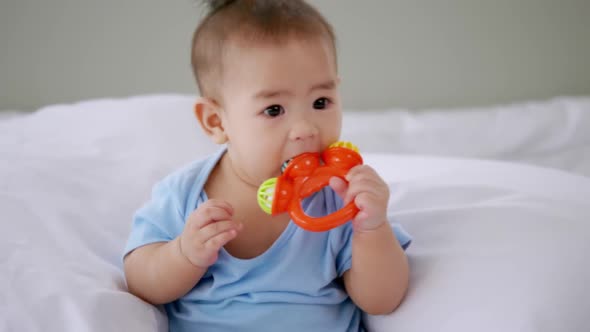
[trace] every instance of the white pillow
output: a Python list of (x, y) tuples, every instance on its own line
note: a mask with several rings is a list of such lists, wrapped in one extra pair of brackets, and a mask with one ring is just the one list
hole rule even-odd
[(563, 97), (550, 100), (464, 109), (435, 109), (412, 111), (402, 109), (362, 112), (347, 112), (344, 118), (343, 136), (358, 142), (362, 151), (407, 154), (420, 154), (515, 161), (561, 169), (590, 176), (590, 97), (567, 98)]

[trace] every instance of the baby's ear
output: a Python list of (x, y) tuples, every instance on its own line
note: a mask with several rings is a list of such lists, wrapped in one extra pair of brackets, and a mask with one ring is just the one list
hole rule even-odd
[(214, 100), (207, 98), (199, 98), (196, 102), (194, 111), (196, 117), (205, 133), (217, 144), (224, 144), (227, 140), (227, 136), (224, 129), (221, 114), (221, 108)]

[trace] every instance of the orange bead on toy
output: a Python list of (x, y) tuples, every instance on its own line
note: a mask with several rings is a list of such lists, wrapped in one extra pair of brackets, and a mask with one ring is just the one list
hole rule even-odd
[(341, 209), (331, 214), (320, 217), (312, 217), (305, 214), (301, 204), (302, 200), (329, 185), (330, 178), (336, 176), (346, 181), (345, 177), (350, 169), (363, 163), (362, 159), (356, 146), (349, 142), (336, 142), (328, 147), (322, 154), (316, 153), (303, 153), (284, 163), (281, 176), (267, 180), (258, 188), (258, 202), (261, 208), (266, 212), (273, 215), (288, 212), (294, 222), (299, 226), (307, 230), (316, 232), (329, 230), (345, 223), (356, 215), (359, 211), (355, 204), (351, 202)]

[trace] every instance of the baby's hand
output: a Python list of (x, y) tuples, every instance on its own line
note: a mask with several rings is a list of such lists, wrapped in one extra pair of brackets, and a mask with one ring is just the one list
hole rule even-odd
[(228, 203), (220, 200), (211, 199), (203, 203), (194, 211), (189, 216), (183, 231), (180, 237), (180, 252), (194, 265), (198, 267), (206, 268), (213, 264), (217, 260), (219, 251), (225, 244), (234, 239), (242, 227), (241, 223), (236, 222), (232, 220), (233, 210), (232, 206)]
[(337, 177), (331, 178), (329, 183), (332, 188), (343, 200), (345, 205), (354, 200), (355, 204), (360, 210), (353, 220), (353, 226), (356, 231), (369, 231), (377, 228), (387, 222), (386, 211), (389, 198), (389, 189), (387, 185), (377, 173), (369, 165), (359, 165), (351, 169), (346, 176), (348, 183)]

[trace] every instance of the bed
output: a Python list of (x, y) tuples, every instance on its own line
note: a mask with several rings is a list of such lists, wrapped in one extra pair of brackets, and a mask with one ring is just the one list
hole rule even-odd
[[(346, 110), (342, 137), (359, 145), (366, 162), (376, 168), (390, 186), (389, 218), (403, 225), (415, 238), (407, 252), (411, 267), (411, 285), (405, 300), (398, 310), (386, 316), (365, 316), (365, 321), (370, 331), (590, 331), (590, 286), (590, 263), (586, 255), (590, 252), (590, 98), (559, 97), (551, 99), (475, 108), (410, 110), (404, 109)], [(120, 257), (135, 209), (147, 198), (155, 181), (185, 163), (213, 152), (216, 148), (200, 131), (190, 112), (195, 96), (167, 94), (114, 99), (99, 99), (44, 107), (32, 113), (15, 113), (0, 119), (0, 217), (3, 235), (0, 244), (0, 331), (166, 331), (167, 324), (161, 309), (150, 305), (127, 293)]]

